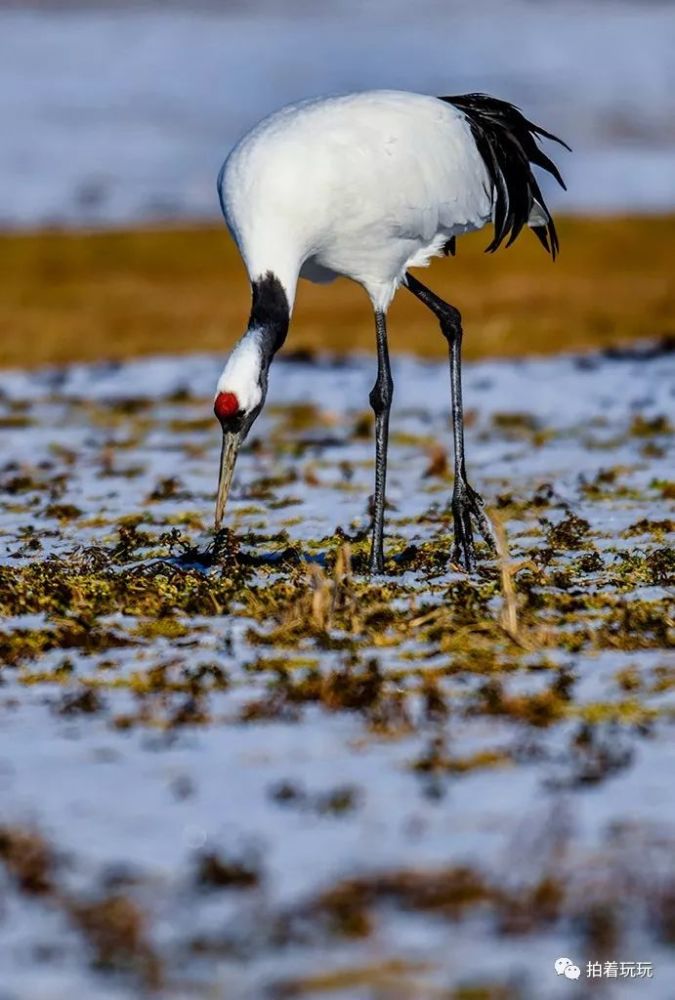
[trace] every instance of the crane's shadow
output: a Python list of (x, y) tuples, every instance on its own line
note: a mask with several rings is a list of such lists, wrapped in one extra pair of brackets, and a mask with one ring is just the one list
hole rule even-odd
[[(325, 550), (318, 552), (305, 551), (299, 544), (289, 544), (271, 551), (264, 549), (265, 541), (258, 537), (247, 542), (237, 538), (231, 530), (225, 528), (203, 543), (185, 547), (179, 554), (163, 558), (161, 562), (188, 571), (195, 571), (207, 574), (219, 568), (223, 570), (264, 568), (281, 571), (303, 566), (314, 565), (325, 571), (330, 571), (329, 557), (333, 549), (327, 545)], [(387, 576), (394, 576), (417, 567), (420, 551), (419, 547), (411, 544), (388, 560)], [(352, 568), (358, 574), (370, 576), (366, 553), (353, 554)], [(361, 541), (371, 533), (369, 527), (351, 536), (341, 535), (345, 543), (353, 543)], [(438, 567), (438, 573), (447, 571), (447, 567), (442, 570)]]
[(187, 547), (179, 554), (166, 557), (163, 562), (185, 569), (206, 573), (219, 567), (238, 566), (245, 568), (283, 568), (291, 565), (314, 564), (325, 570), (327, 564), (326, 553), (311, 553), (301, 551), (297, 546), (289, 545), (273, 551), (264, 551), (262, 545), (255, 550), (243, 546), (229, 529), (221, 529), (208, 542)]

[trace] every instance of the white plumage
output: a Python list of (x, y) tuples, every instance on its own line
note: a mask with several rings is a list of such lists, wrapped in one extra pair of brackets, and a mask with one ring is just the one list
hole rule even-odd
[(224, 215), (253, 281), (270, 270), (280, 278), (292, 307), (298, 275), (314, 281), (330, 280), (342, 274), (364, 285), (376, 309), (386, 310), (408, 266), (422, 266), (441, 251), (451, 237), (480, 228), (492, 217), (491, 183), (465, 116), (456, 108), (433, 97), (395, 91), (376, 91), (299, 103), (267, 117), (241, 140), (226, 160), (219, 180)]

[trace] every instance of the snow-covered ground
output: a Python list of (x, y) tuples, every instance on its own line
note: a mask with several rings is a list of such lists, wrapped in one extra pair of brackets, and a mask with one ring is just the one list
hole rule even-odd
[[(507, 522), (513, 553), (520, 560), (542, 549), (552, 524), (570, 513), (588, 520), (589, 546), (537, 565), (566, 608), (583, 607), (586, 595), (604, 594), (609, 602), (582, 614), (578, 628), (592, 630), (639, 605), (646, 625), (644, 643), (608, 631), (599, 648), (554, 642), (528, 653), (514, 647), (498, 676), (511, 696), (545, 689), (556, 676), (569, 690), (565, 713), (548, 726), (476, 711), (474, 699), (492, 670), (421, 636), (427, 608), (461, 600), (461, 577), (441, 566), (435, 572), (399, 571), (388, 579), (388, 606), (420, 617), (404, 644), (388, 642), (388, 621), (364, 655), (376, 657), (411, 716), (399, 732), (373, 729), (360, 712), (303, 703), (292, 715), (242, 721), (242, 708), (267, 694), (284, 657), (304, 656), (325, 674), (345, 663), (341, 648), (306, 640), (298, 647), (257, 645), (249, 630), (266, 631), (265, 590), (287, 577), (290, 596), (303, 576), (286, 568), (251, 581), (261, 594), (258, 616), (213, 612), (179, 617), (185, 630), (172, 640), (129, 611), (93, 621), (119, 637), (108, 648), (30, 648), (2, 672), (0, 692), (0, 857), (7, 857), (6, 829), (34, 829), (60, 853), (59, 897), (16, 893), (0, 869), (0, 994), (4, 1000), (108, 1000), (141, 996), (135, 979), (91, 973), (90, 955), (63, 902), (113, 891), (131, 894), (148, 915), (148, 934), (166, 972), (162, 997), (240, 1000), (329, 995), (345, 1000), (456, 997), (460, 984), (499, 983), (505, 992), (475, 994), (543, 999), (587, 995), (552, 969), (557, 957), (653, 962), (654, 979), (608, 982), (606, 997), (670, 1000), (675, 973), (673, 954), (664, 941), (675, 838), (672, 656), (651, 635), (666, 593), (659, 581), (636, 582), (631, 594), (613, 574), (624, 550), (639, 561), (666, 543), (657, 539), (669, 509), (663, 482), (672, 463), (673, 354), (646, 351), (639, 355), (466, 365), (469, 474), (494, 508), (509, 490), (517, 499), (543, 497)], [(120, 527), (136, 514), (153, 539), (176, 524), (200, 547), (209, 540), (219, 434), (207, 399), (220, 359), (204, 356), (0, 375), (0, 416), (3, 438), (0, 503), (0, 559), (7, 589), (24, 568), (27, 604), (42, 572), (61, 577), (87, 546), (92, 574), (114, 549)], [(301, 546), (366, 527), (373, 443), (353, 430), (373, 379), (372, 359), (355, 360), (275, 363), (267, 409), (251, 435), (261, 443), (241, 456), (227, 518), (239, 533), (258, 531), (248, 550), (263, 553), (280, 530)], [(506, 892), (549, 875), (575, 887), (577, 919), (549, 917), (520, 933), (498, 930), (491, 908), (459, 918), (384, 901), (369, 932), (342, 936), (294, 922), (310, 898), (350, 877), (473, 866)], [(387, 534), (417, 544), (445, 538), (437, 513), (447, 504), (448, 480), (426, 473), (435, 442), (448, 446), (446, 365), (396, 359)], [(169, 725), (183, 690), (142, 688), (155, 670), (178, 682), (202, 664), (221, 665), (228, 687), (207, 691), (200, 702), (209, 717)], [(241, 891), (199, 889), (194, 880), (196, 857), (204, 850), (254, 858), (261, 884)], [(440, 737), (458, 760), (484, 750), (505, 754), (505, 766), (427, 775), (413, 766)], [(21, 630), (55, 630), (71, 621), (68, 607), (47, 618), (16, 603), (0, 629), (5, 649)], [(608, 942), (591, 931), (586, 907), (598, 892), (608, 892), (625, 932)], [(413, 683), (435, 668), (448, 705), (448, 718), (426, 719)], [(138, 562), (112, 561), (132, 592), (154, 560), (138, 554)], [(67, 698), (88, 688), (99, 692), (101, 705), (68, 707)], [(326, 795), (346, 787), (355, 798), (343, 810), (326, 807)], [(585, 751), (579, 721), (586, 716), (601, 747)], [(341, 991), (307, 985), (323, 975), (346, 976)], [(565, 576), (569, 558), (586, 554), (588, 567)], [(285, 801), (273, 792), (282, 783), (302, 793)], [(577, 774), (589, 762), (600, 768), (595, 778)], [(175, 476), (173, 491), (156, 489)]]
[(517, 102), (532, 117), (569, 141), (575, 153), (558, 155), (570, 193), (550, 189), (554, 204), (576, 211), (665, 210), (675, 205), (675, 5), (644, 0), (551, 0), (545, 4), (521, 0), (419, 0), (416, 4), (397, 0), (267, 3), (260, 1), (246, 4), (140, 5), (50, 3), (0, 8), (0, 225), (115, 223), (154, 218), (216, 218), (215, 175), (230, 145), (260, 116), (289, 101), (310, 95), (371, 87), (398, 87), (442, 94), (484, 90)]

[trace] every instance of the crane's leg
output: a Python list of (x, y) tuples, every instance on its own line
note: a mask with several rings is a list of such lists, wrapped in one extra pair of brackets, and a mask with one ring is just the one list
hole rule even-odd
[(465, 464), (463, 408), (462, 398), (461, 361), (462, 326), (460, 312), (453, 306), (447, 303), (416, 279), (410, 272), (406, 272), (404, 283), (411, 292), (434, 313), (439, 322), (441, 330), (448, 343), (449, 348), (454, 448), (454, 487), (452, 499), (454, 530), (453, 560), (469, 571), (475, 568), (476, 561), (471, 518), (475, 518), (480, 534), (490, 547), (494, 549), (494, 542), (490, 525), (483, 511), (483, 500), (468, 482)]
[(374, 574), (384, 573), (383, 537), (389, 418), (393, 389), (393, 384), (390, 368), (385, 314), (377, 310), (375, 314), (376, 328), (378, 367), (376, 382), (370, 394), (369, 399), (376, 418), (376, 468), (374, 510), (370, 564), (370, 572)]

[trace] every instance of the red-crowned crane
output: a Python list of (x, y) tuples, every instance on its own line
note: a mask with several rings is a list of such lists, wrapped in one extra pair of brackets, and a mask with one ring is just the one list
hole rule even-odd
[(414, 93), (382, 90), (307, 101), (284, 108), (256, 125), (231, 151), (218, 176), (218, 190), (224, 217), (244, 260), (252, 286), (252, 306), (247, 329), (230, 354), (218, 382), (214, 409), (223, 431), (215, 526), (220, 529), (238, 450), (265, 402), (271, 361), (286, 339), (299, 276), (322, 283), (343, 275), (361, 284), (369, 295), (376, 319), (377, 377), (369, 399), (375, 414), (376, 465), (370, 572), (384, 571), (383, 534), (389, 415), (393, 388), (387, 344), (386, 311), (401, 284), (433, 312), (449, 345), (451, 393), (454, 438), (453, 559), (470, 571), (476, 566), (471, 517), (488, 543), (491, 535), (480, 495), (468, 483), (465, 465), (461, 378), (461, 317), (458, 309), (442, 300), (410, 273), (409, 268), (427, 265), (432, 256), (454, 254), (456, 236), (494, 222), (494, 236), (487, 251), (512, 243), (527, 223), (554, 259), (558, 248), (556, 229), (532, 170), (533, 164), (551, 173), (564, 188), (559, 171), (537, 144), (540, 136), (567, 145), (527, 119), (512, 104), (481, 94), (438, 98)]

